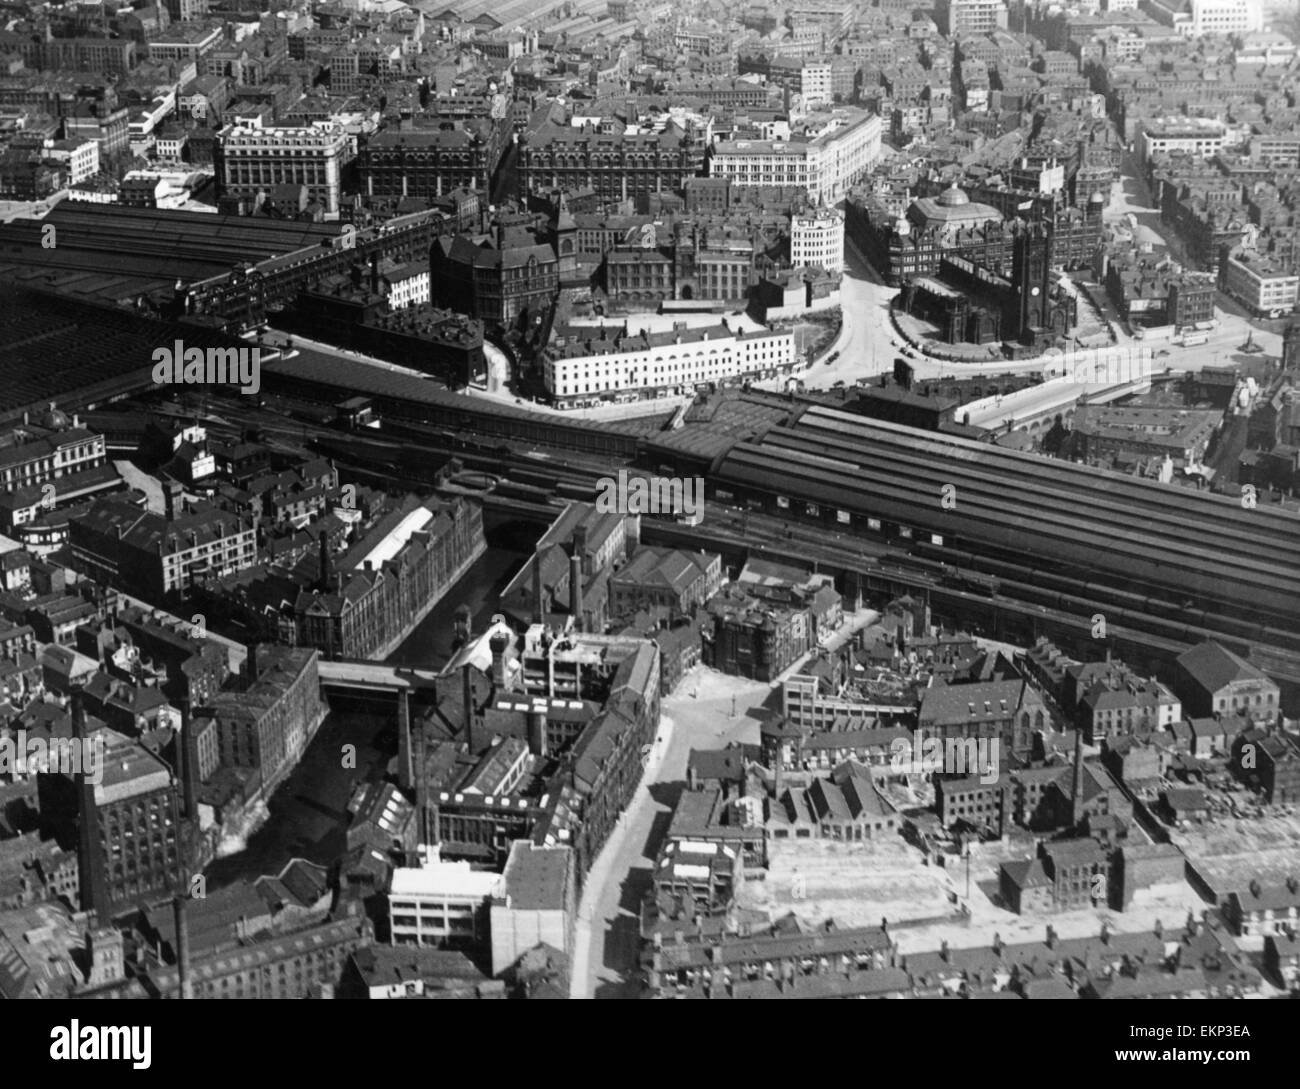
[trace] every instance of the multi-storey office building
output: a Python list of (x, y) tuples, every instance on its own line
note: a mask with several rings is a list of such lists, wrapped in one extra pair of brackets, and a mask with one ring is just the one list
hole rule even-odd
[(182, 24), (159, 31), (147, 41), (147, 54), (150, 61), (182, 64), (189, 62), (200, 64), (205, 56), (219, 47), (224, 37), (220, 27), (191, 24), (187, 25)]
[(1008, 25), (1008, 12), (1005, 0), (937, 0), (935, 7), (935, 22), (941, 34), (951, 37), (964, 33), (980, 34), (999, 29), (1005, 30)]
[(249, 199), (280, 185), (302, 185), (308, 187), (309, 199), (321, 203), (327, 215), (336, 215), (340, 207), (341, 177), (343, 168), (352, 158), (352, 141), (341, 126), (329, 124), (306, 127), (285, 127), (265, 128), (254, 125), (236, 125), (224, 130), (215, 147), (215, 167), (223, 195)]
[(568, 127), (548, 122), (518, 137), (519, 190), (521, 194), (547, 190), (571, 191), (590, 187), (600, 200), (623, 200), (651, 193), (682, 189), (687, 179), (700, 172), (704, 154), (703, 142), (671, 124), (662, 132), (607, 134), (596, 131), (594, 126)]
[(487, 940), (490, 900), (503, 892), (504, 880), (501, 874), (473, 869), (468, 861), (442, 861), (435, 845), (432, 856), (420, 867), (400, 867), (394, 870), (388, 896), (388, 909), (392, 944), (441, 947), (470, 946)]
[(835, 110), (827, 121), (819, 117), (819, 124), (788, 140), (762, 140), (738, 139), (719, 141), (711, 149), (708, 169), (710, 176), (731, 178), (733, 186), (799, 186), (805, 188), (813, 202), (832, 204), (843, 198), (851, 185), (862, 177), (880, 155), (881, 118), (877, 115), (855, 110)]
[(111, 499), (98, 501), (84, 516), (71, 521), (69, 541), (75, 569), (107, 585), (127, 589), (153, 599), (188, 588), (198, 576), (221, 577), (250, 567), (256, 560), (256, 527), (248, 520), (215, 507), (207, 507), (169, 519), (143, 511), (127, 502)]
[(126, 76), (137, 64), (137, 42), (128, 38), (77, 37), (73, 38), (56, 38), (45, 41), (42, 46), (44, 68), (61, 72), (78, 71), (103, 75), (111, 74)]
[(844, 214), (836, 208), (823, 208), (792, 215), (790, 237), (791, 263), (794, 267), (817, 266), (832, 272), (841, 272), (844, 264)]
[(1191, 0), (1184, 12), (1185, 21), (1176, 20), (1174, 26), (1179, 32), (1192, 37), (1260, 32), (1264, 26), (1262, 8), (1259, 0)]
[(1277, 317), (1295, 308), (1300, 291), (1300, 277), (1289, 272), (1279, 264), (1265, 256), (1243, 250), (1227, 258), (1222, 264), (1221, 281), (1223, 290), (1258, 315)]
[(1225, 129), (1221, 123), (1207, 118), (1167, 118), (1142, 122), (1138, 144), (1142, 160), (1148, 163), (1154, 155), (1183, 152), (1201, 159), (1210, 159), (1222, 149), (1225, 138)]
[(360, 186), (368, 196), (439, 198), (455, 188), (488, 189), (499, 155), (499, 148), (494, 156), (491, 137), (486, 140), (480, 132), (457, 128), (448, 130), (385, 131), (361, 140), (358, 155), (358, 171)]
[[(170, 893), (177, 879), (182, 843), (176, 818), (176, 796), (170, 768), (141, 744), (104, 726), (88, 735), (91, 742), (102, 745), (102, 777), (97, 784), (77, 774), (41, 774), (37, 781), (41, 818), (47, 829), (66, 849), (78, 851), (82, 908), (104, 916), (150, 897)], [(74, 719), (83, 714), (78, 706), (74, 706)]]

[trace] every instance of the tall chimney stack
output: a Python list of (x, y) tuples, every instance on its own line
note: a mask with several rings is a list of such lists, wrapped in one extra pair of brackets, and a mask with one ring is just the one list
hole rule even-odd
[(572, 614), (574, 630), (579, 632), (583, 630), (583, 583), (582, 558), (576, 549), (570, 559), (570, 613)]
[(318, 536), (319, 560), (319, 585), (322, 590), (328, 592), (331, 579), (331, 562), (327, 530), (321, 530)]
[(183, 999), (192, 998), (190, 987), (190, 960), (188, 927), (186, 907), (187, 892), (182, 888), (173, 899), (173, 908), (176, 938), (176, 946), (178, 977), (178, 998)]
[(425, 754), (425, 736), (422, 722), (417, 721), (411, 733), (415, 799), (419, 837), (419, 842), (424, 844), (437, 842), (437, 836), (430, 836), (430, 807), (428, 799), (428, 787)]
[(193, 820), (197, 816), (196, 807), (196, 797), (198, 773), (197, 764), (197, 747), (194, 742), (193, 733), (193, 726), (189, 698), (180, 701), (181, 728), (177, 743), (177, 751), (181, 774), (183, 794), (184, 816), (187, 820)]
[(583, 575), (590, 578), (592, 572), (592, 565), (588, 550), (588, 531), (585, 524), (580, 524), (574, 529), (573, 538), (573, 552), (580, 558)]
[(493, 633), (489, 640), (492, 662), (492, 682), (495, 689), (502, 690), (506, 689), (506, 657), (510, 642), (509, 636), (500, 631)]
[(464, 709), (465, 738), (471, 755), (475, 752), (475, 736), (474, 729), (476, 713), (474, 696), (473, 673), (474, 667), (469, 663), (465, 663), (462, 667), (462, 692)]
[(1076, 740), (1074, 757), (1073, 780), (1072, 819), (1073, 824), (1076, 828), (1081, 823), (1083, 815), (1083, 779), (1082, 728), (1076, 728)]
[(405, 791), (410, 792), (414, 783), (414, 765), (411, 734), (410, 707), (410, 695), (408, 689), (403, 688), (398, 690), (399, 774), (399, 786)]
[(535, 550), (532, 559), (532, 583), (533, 605), (533, 622), (540, 624), (544, 623), (545, 614), (544, 609), (542, 570), (542, 559), (540, 550)]
[[(82, 910), (93, 912), (101, 924), (107, 919), (108, 895), (104, 854), (101, 846), (94, 784), (84, 771), (76, 775), (78, 807), (78, 860), (80, 876), (80, 905)], [(72, 733), (75, 742), (84, 748), (90, 738), (86, 726), (82, 692), (79, 687), (73, 689), (71, 696)], [(107, 752), (100, 759), (107, 761)]]

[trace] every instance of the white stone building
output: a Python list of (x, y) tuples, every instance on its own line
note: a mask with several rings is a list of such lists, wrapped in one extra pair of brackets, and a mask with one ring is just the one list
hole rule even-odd
[(835, 208), (821, 208), (802, 213), (793, 214), (791, 221), (791, 263), (794, 267), (815, 266), (834, 272), (842, 272), (844, 261), (844, 217), (842, 212)]

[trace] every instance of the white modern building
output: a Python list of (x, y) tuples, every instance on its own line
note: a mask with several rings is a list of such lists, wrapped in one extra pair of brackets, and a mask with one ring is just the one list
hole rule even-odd
[(180, 0), (179, 23), (155, 34), (148, 42), (148, 60), (159, 63), (171, 63), (198, 62), (206, 55), (219, 47), (223, 39), (222, 29), (218, 26), (205, 26), (188, 22), (206, 14), (206, 2), (201, 12), (186, 14), (186, 10), (199, 7), (188, 0)]
[(1243, 250), (1231, 255), (1223, 265), (1222, 276), (1223, 290), (1258, 315), (1279, 316), (1294, 309), (1300, 292), (1300, 276), (1292, 274), (1266, 256)]
[(868, 171), (880, 156), (881, 122), (880, 116), (863, 111), (843, 109), (809, 118), (816, 121), (788, 140), (759, 140), (737, 139), (716, 142), (711, 150), (708, 171), (711, 176), (728, 177), (738, 186), (800, 186), (807, 189), (811, 200), (832, 205), (844, 197), (848, 189)]
[(353, 142), (340, 125), (322, 123), (308, 127), (264, 127), (254, 124), (237, 124), (225, 129), (217, 143), (218, 175), (223, 194), (250, 198), (281, 184), (307, 185), (310, 199), (321, 202), (327, 215), (338, 215), (340, 199), (340, 177), (342, 169), (352, 156)]
[(44, 144), (46, 157), (65, 163), (69, 172), (69, 184), (75, 185), (92, 177), (99, 172), (99, 145), (97, 141), (85, 138), (73, 138), (61, 140), (46, 140)]
[(658, 397), (693, 392), (699, 384), (737, 378), (789, 372), (797, 361), (792, 331), (738, 332), (729, 328), (724, 318), (720, 324), (703, 328), (679, 327), (668, 333), (631, 332), (626, 325), (584, 331), (584, 335), (557, 337), (544, 355), (544, 382), (557, 406), (601, 400), (601, 395), (635, 396), (653, 393)]
[(1180, 26), (1180, 31), (1193, 37), (1209, 34), (1228, 34), (1258, 32), (1263, 29), (1263, 16), (1260, 0), (1191, 0), (1187, 13), (1190, 17), (1185, 29)]
[(951, 37), (961, 33), (983, 33), (1008, 27), (1008, 11), (1005, 0), (937, 0), (935, 7), (935, 21), (941, 34)]
[(832, 66), (828, 63), (804, 64), (801, 69), (801, 93), (805, 107), (831, 104), (833, 100), (832, 77)]
[(1219, 153), (1223, 146), (1225, 138), (1225, 128), (1221, 123), (1211, 119), (1186, 117), (1157, 119), (1143, 122), (1139, 138), (1139, 152), (1144, 162), (1157, 154), (1175, 152), (1187, 153), (1199, 158), (1208, 159)]
[(1250, 157), (1264, 165), (1275, 167), (1300, 165), (1300, 133), (1292, 132), (1274, 132), (1270, 133), (1252, 135), (1248, 145)]
[(488, 906), (491, 898), (501, 893), (504, 881), (501, 874), (475, 870), (465, 861), (446, 862), (441, 860), (439, 846), (421, 848), (425, 857), (423, 866), (394, 869), (388, 896), (388, 908), (392, 943), (438, 947), (474, 944), (487, 938)]
[(793, 214), (791, 221), (791, 263), (794, 267), (817, 266), (833, 272), (842, 272), (844, 262), (844, 215), (839, 209), (831, 207)]

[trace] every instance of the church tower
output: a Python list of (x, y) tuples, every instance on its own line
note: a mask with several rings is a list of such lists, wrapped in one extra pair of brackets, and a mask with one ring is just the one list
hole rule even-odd
[(1282, 364), (1282, 370), (1293, 370), (1300, 369), (1300, 317), (1291, 319), (1283, 333)]
[(1013, 281), (1018, 299), (1017, 337), (1022, 343), (1033, 344), (1040, 330), (1048, 326), (1048, 305), (1050, 281), (1050, 229), (1046, 233), (1041, 225), (1031, 224), (1017, 233), (1013, 246)]

